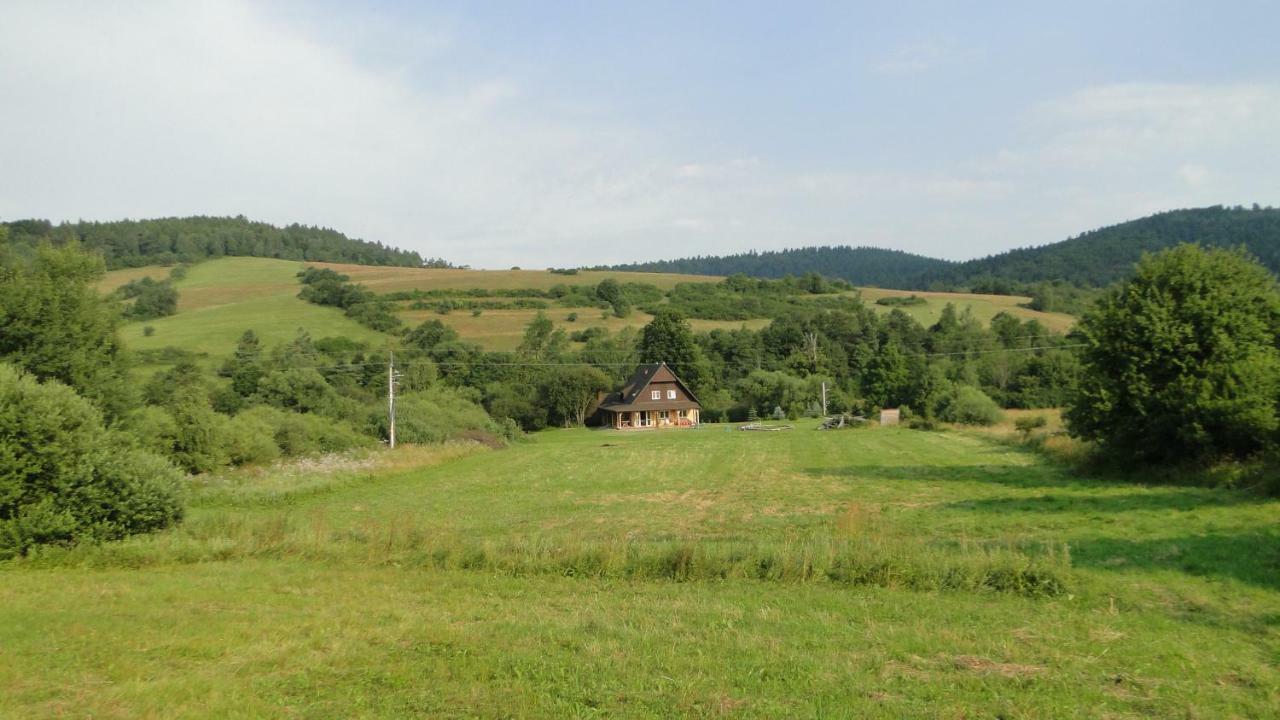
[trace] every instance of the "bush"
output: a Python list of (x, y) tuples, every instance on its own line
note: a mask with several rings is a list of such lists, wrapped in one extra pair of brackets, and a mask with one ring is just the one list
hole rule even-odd
[(162, 457), (170, 458), (174, 455), (178, 430), (177, 425), (170, 413), (157, 406), (144, 406), (130, 415), (127, 420), (127, 428), (143, 448)]
[(0, 559), (22, 554), (39, 544), (107, 540), (162, 528), (181, 519), (181, 474), (163, 459), (133, 446), (125, 436), (107, 431), (97, 408), (66, 386), (51, 380), (43, 384), (7, 365), (0, 365)]
[(1030, 437), (1031, 433), (1038, 429), (1043, 428), (1047, 426), (1047, 419), (1042, 415), (1025, 415), (1015, 419), (1015, 428), (1022, 435), (1022, 439), (1025, 443)]
[(155, 333), (155, 329), (152, 325), (147, 325), (143, 327), (143, 333), (145, 337), (152, 337)]
[(275, 443), (285, 455), (294, 456), (322, 452), (333, 452), (358, 447), (366, 447), (374, 444), (373, 440), (359, 432), (347, 422), (308, 414), (291, 413), (271, 407), (257, 406), (243, 412), (235, 418), (239, 422), (272, 428), (272, 436)]
[(265, 374), (258, 382), (258, 398), (266, 404), (299, 412), (316, 412), (330, 405), (334, 391), (322, 375), (315, 368), (292, 368), (284, 370), (276, 370)]
[(230, 462), (236, 465), (268, 463), (280, 457), (281, 451), (275, 440), (276, 429), (269, 424), (262, 415), (240, 414), (233, 418), (227, 423), (226, 432), (227, 451)]
[[(396, 405), (397, 442), (416, 444), (439, 442), (460, 437), (469, 431), (480, 431), (503, 437), (511, 435), (511, 429), (498, 425), (483, 408), (464, 395), (449, 387), (436, 387), (426, 391), (398, 396)], [(388, 435), (387, 419), (384, 407), (371, 413), (370, 422), (376, 434), (385, 439)]]
[(228, 440), (227, 433), (228, 418), (214, 411), (203, 397), (186, 397), (179, 399), (167, 409), (175, 421), (177, 431), (172, 459), (176, 464), (192, 473), (209, 472), (229, 464), (230, 460), (227, 449)]
[(927, 300), (914, 294), (907, 296), (889, 296), (880, 298), (875, 301), (877, 305), (892, 307), (905, 307), (922, 305), (927, 304)]
[(133, 303), (126, 308), (124, 313), (125, 317), (135, 320), (146, 320), (175, 314), (179, 294), (169, 281), (155, 281), (147, 276), (127, 283), (116, 291), (117, 296), (126, 299), (133, 299)]
[(938, 418), (946, 422), (970, 425), (988, 426), (998, 423), (1004, 415), (996, 402), (976, 387), (959, 385), (943, 395), (938, 412)]

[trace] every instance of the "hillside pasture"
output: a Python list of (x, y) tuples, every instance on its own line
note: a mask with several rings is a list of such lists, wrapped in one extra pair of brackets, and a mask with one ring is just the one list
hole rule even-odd
[[(56, 550), (0, 568), (0, 715), (20, 717), (191, 715), (622, 717), (1267, 717), (1280, 701), (1280, 581), (1276, 518), (1280, 503), (1226, 490), (1113, 483), (1083, 478), (1028, 452), (984, 436), (891, 429), (820, 432), (804, 421), (788, 433), (744, 433), (725, 425), (671, 432), (548, 431), (500, 452), (466, 444), (415, 448), (203, 478), (194, 486), (190, 519), (176, 530), (104, 546)], [(1057, 589), (999, 584), (1030, 569), (1062, 583)]]
[[(316, 337), (341, 335), (375, 345), (386, 343), (386, 336), (359, 325), (334, 308), (316, 306), (298, 299), (297, 272), (310, 265), (334, 269), (380, 293), (407, 290), (474, 290), (547, 289), (557, 284), (595, 284), (608, 276), (623, 282), (644, 282), (668, 289), (680, 282), (716, 282), (721, 278), (634, 272), (582, 272), (572, 276), (540, 271), (447, 270), (365, 266), (237, 257), (213, 260), (190, 266), (186, 278), (175, 283), (180, 293), (177, 315), (126, 325), (122, 334), (131, 349), (147, 350), (173, 346), (217, 356), (229, 355), (242, 331), (253, 328), (268, 345), (288, 341), (302, 327)], [(484, 309), (478, 317), (459, 309), (442, 316), (433, 310), (412, 310), (407, 303), (399, 303), (401, 318), (411, 326), (427, 319), (439, 319), (459, 332), (462, 338), (490, 350), (514, 350), (536, 309)], [(924, 324), (934, 323), (947, 302), (970, 308), (984, 323), (1003, 310), (1025, 319), (1036, 318), (1053, 330), (1067, 330), (1075, 321), (1071, 315), (1037, 312), (1018, 306), (1028, 298), (1005, 296), (917, 292), (928, 304), (902, 308)], [(625, 318), (603, 317), (600, 307), (564, 308), (549, 302), (548, 315), (566, 332), (601, 325), (613, 331), (626, 327), (642, 327), (652, 317), (637, 310)], [(104, 292), (140, 277), (164, 278), (170, 269), (154, 267), (111, 271), (99, 285)], [(757, 318), (745, 321), (691, 320), (694, 330), (747, 327), (756, 330), (767, 325), (770, 319)], [(866, 288), (860, 292), (869, 306), (883, 313), (892, 308), (874, 304), (879, 297), (912, 295), (908, 292)], [(143, 326), (154, 327), (153, 336), (144, 336)], [(568, 322), (569, 313), (577, 313), (577, 322)]]
[[(298, 284), (295, 275), (306, 263), (256, 258), (225, 258), (191, 266), (185, 278), (174, 283), (179, 292), (178, 313), (171, 316), (126, 324), (121, 330), (121, 336), (130, 349), (145, 350), (175, 347), (215, 357), (229, 355), (245, 330), (252, 329), (268, 346), (289, 341), (303, 328), (316, 337), (343, 336), (377, 346), (386, 343), (386, 337), (351, 320), (336, 308), (317, 306), (297, 298)], [(136, 269), (108, 272), (107, 282), (112, 282), (120, 273), (136, 274)], [(150, 337), (143, 332), (148, 325), (155, 331)]]
[[(624, 318), (618, 318), (608, 311), (596, 307), (574, 308), (553, 306), (543, 311), (532, 309), (486, 309), (477, 317), (467, 310), (458, 310), (442, 315), (432, 310), (405, 310), (399, 314), (407, 323), (416, 324), (435, 318), (454, 329), (465, 340), (476, 343), (488, 350), (513, 350), (518, 346), (528, 325), (540, 312), (544, 312), (557, 328), (570, 332), (595, 327), (604, 327), (612, 333), (628, 327), (639, 329), (651, 320), (653, 316), (636, 310)], [(754, 319), (743, 321), (723, 321), (694, 319), (689, 321), (694, 331), (707, 331), (719, 328), (730, 329), (744, 327), (757, 330), (768, 325), (768, 319)], [(568, 321), (568, 315), (576, 313), (577, 321)]]
[(622, 283), (632, 282), (652, 284), (666, 291), (681, 282), (718, 282), (724, 278), (712, 276), (616, 271), (583, 271), (570, 275), (555, 273), (544, 270), (480, 270), (400, 268), (324, 263), (308, 263), (313, 266), (328, 268), (350, 276), (353, 282), (358, 282), (378, 293), (417, 289), (428, 290), (466, 290), (476, 288), (501, 290), (518, 289), (533, 289), (546, 290), (558, 285), (596, 285), (608, 277)]
[(947, 303), (954, 303), (959, 310), (969, 308), (977, 318), (985, 324), (1001, 312), (1007, 312), (1023, 320), (1035, 319), (1051, 331), (1065, 332), (1075, 325), (1076, 318), (1068, 314), (1036, 311), (1022, 306), (1031, 301), (1030, 297), (963, 293), (914, 291), (906, 291), (867, 287), (860, 289), (861, 296), (869, 306), (879, 312), (888, 313), (895, 307), (876, 304), (876, 300), (888, 297), (908, 297), (912, 295), (922, 298), (927, 302), (920, 305), (903, 306), (899, 308), (927, 327), (936, 322)]

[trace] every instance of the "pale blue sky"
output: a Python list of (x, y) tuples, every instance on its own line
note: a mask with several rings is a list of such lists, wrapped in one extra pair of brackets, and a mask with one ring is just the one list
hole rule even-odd
[(312, 223), (481, 267), (574, 265), (834, 243), (869, 244), (958, 259), (1058, 240), (1074, 233), (1163, 209), (1206, 204), (1280, 204), (1280, 10), (1275, 3), (992, 3), (976, 9), (957, 3), (897, 3), (891, 8), (859, 3), (321, 3), (169, 2), (107, 8), (101, 3), (11, 2), (0, 6), (0, 92), (12, 109), (0, 115), (0, 218), (106, 219), (197, 213)]

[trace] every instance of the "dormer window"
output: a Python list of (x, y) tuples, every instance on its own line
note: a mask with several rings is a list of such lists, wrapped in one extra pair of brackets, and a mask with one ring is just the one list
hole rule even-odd
[(652, 390), (651, 393), (651, 400), (661, 400), (661, 390)]

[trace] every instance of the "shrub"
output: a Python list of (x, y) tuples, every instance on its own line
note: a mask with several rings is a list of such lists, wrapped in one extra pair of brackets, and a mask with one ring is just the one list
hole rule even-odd
[(193, 473), (208, 472), (227, 465), (230, 461), (227, 449), (227, 430), (228, 418), (214, 411), (203, 397), (184, 397), (174, 402), (168, 409), (175, 422), (177, 433), (175, 437), (172, 459), (176, 464)]
[(990, 426), (1000, 421), (1004, 414), (994, 400), (977, 388), (965, 385), (957, 385), (942, 396), (938, 413), (938, 418), (946, 422), (970, 425)]
[(290, 413), (273, 407), (256, 406), (238, 415), (237, 420), (245, 423), (258, 422), (272, 429), (274, 442), (285, 455), (293, 456), (321, 452), (331, 452), (373, 445), (373, 440), (359, 432), (347, 422), (309, 414)]
[(262, 376), (257, 385), (259, 399), (266, 404), (299, 412), (312, 412), (320, 410), (328, 405), (332, 399), (333, 389), (319, 372), (313, 368), (292, 368), (272, 371)]
[(145, 337), (152, 337), (155, 333), (155, 328), (149, 325), (143, 326), (143, 333)]
[(922, 305), (927, 304), (927, 300), (914, 294), (907, 296), (889, 296), (880, 298), (875, 301), (877, 305), (892, 307), (905, 307)]
[(0, 559), (24, 553), (39, 544), (107, 540), (162, 528), (182, 518), (179, 472), (161, 458), (132, 446), (127, 437), (105, 429), (100, 411), (65, 385), (51, 381), (43, 384), (7, 365), (0, 365)]
[(275, 429), (260, 415), (242, 414), (230, 419), (226, 427), (226, 444), (228, 457), (231, 463), (236, 465), (268, 463), (280, 457), (281, 451), (275, 440)]
[[(465, 432), (480, 431), (504, 437), (511, 435), (511, 429), (500, 426), (483, 409), (469, 398), (449, 387), (436, 387), (426, 391), (403, 395), (396, 399), (397, 442), (417, 444), (439, 442), (462, 436)], [(388, 430), (385, 409), (380, 408), (371, 413), (370, 422), (376, 434), (384, 438), (388, 436)]]
[(155, 281), (147, 276), (128, 283), (117, 290), (116, 296), (127, 299), (133, 299), (133, 303), (124, 310), (125, 317), (135, 320), (146, 320), (175, 314), (179, 294), (169, 281)]
[(1025, 443), (1030, 437), (1031, 433), (1036, 430), (1047, 426), (1047, 420), (1044, 415), (1025, 415), (1015, 419), (1015, 428), (1022, 435), (1022, 439)]
[(144, 406), (130, 415), (127, 420), (127, 427), (143, 448), (162, 457), (172, 458), (174, 454), (178, 429), (172, 415), (159, 406)]

